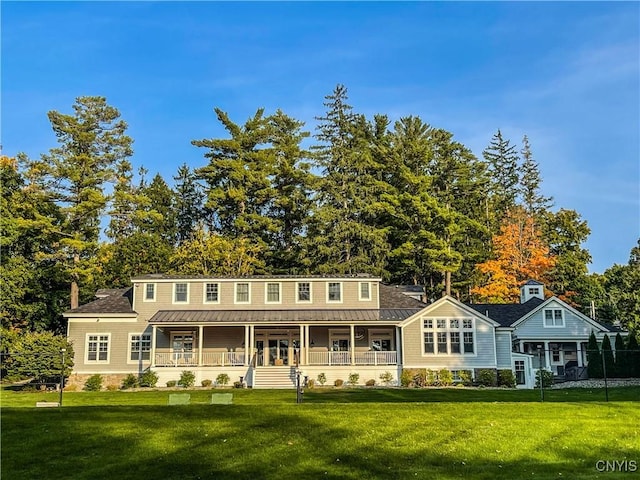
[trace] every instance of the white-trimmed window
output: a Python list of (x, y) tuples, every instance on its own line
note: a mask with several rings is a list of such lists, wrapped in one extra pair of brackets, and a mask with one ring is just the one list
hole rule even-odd
[(215, 304), (220, 303), (220, 283), (205, 283), (204, 292), (204, 303)]
[(369, 334), (371, 350), (376, 351), (393, 351), (392, 331), (386, 330), (369, 330)]
[(156, 284), (154, 283), (146, 283), (145, 285), (144, 283), (145, 288), (143, 301), (148, 302), (154, 302), (156, 299)]
[(469, 331), (464, 331), (463, 334), (463, 343), (464, 353), (474, 354), (474, 333)]
[(97, 363), (109, 363), (109, 354), (110, 334), (87, 334), (86, 362)]
[(327, 303), (342, 303), (342, 282), (327, 282)]
[(281, 283), (265, 283), (265, 302), (272, 304), (281, 304)]
[(562, 309), (544, 309), (544, 327), (564, 327), (564, 315)]
[(532, 295), (539, 295), (540, 293), (540, 289), (537, 287), (529, 287), (529, 294)]
[(247, 304), (251, 302), (250, 293), (250, 284), (247, 282), (240, 282), (235, 284), (235, 304)]
[(435, 352), (434, 341), (434, 333), (432, 332), (425, 332), (424, 335), (424, 350), (426, 354), (434, 354)]
[(515, 368), (516, 384), (521, 385), (525, 384), (526, 383), (525, 372), (525, 362), (522, 360), (516, 360), (515, 363)]
[(130, 352), (129, 357), (130, 361), (150, 360), (151, 344), (151, 334), (130, 334)]
[(311, 282), (297, 282), (296, 287), (296, 303), (311, 303), (312, 299)]
[(426, 355), (462, 355), (466, 354), (475, 355), (475, 332), (473, 319), (469, 318), (428, 318), (423, 320), (423, 329), (424, 349), (423, 353)]
[(359, 300), (362, 301), (367, 301), (371, 300), (371, 283), (369, 282), (359, 282)]
[(189, 284), (185, 282), (178, 283), (173, 283), (173, 304), (184, 303), (189, 303)]

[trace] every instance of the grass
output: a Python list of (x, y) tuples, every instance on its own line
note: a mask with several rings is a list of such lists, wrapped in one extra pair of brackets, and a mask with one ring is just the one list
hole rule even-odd
[(21, 479), (46, 478), (90, 479), (113, 478), (185, 479), (340, 478), (518, 479), (523, 478), (630, 478), (631, 473), (599, 473), (595, 467), (597, 460), (634, 460), (640, 464), (640, 402), (640, 387), (610, 390), (611, 403), (605, 403), (603, 390), (547, 390), (545, 403), (539, 403), (539, 391), (452, 389), (318, 389), (305, 392), (304, 404), (296, 404), (294, 391), (233, 390), (234, 406), (205, 405), (212, 391), (191, 390), (192, 405), (168, 407), (168, 391), (130, 392), (79, 392), (65, 393), (63, 409), (35, 409), (35, 401), (58, 401), (56, 393), (32, 393), (2, 392), (2, 478)]

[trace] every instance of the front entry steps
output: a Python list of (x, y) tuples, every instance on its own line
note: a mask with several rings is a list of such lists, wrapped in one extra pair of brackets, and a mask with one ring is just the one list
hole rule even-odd
[(253, 387), (255, 389), (292, 389), (296, 388), (295, 368), (288, 366), (270, 366), (268, 367), (258, 367), (255, 369)]

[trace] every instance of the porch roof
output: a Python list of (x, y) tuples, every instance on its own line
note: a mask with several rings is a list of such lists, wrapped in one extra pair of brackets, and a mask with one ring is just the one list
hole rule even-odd
[(307, 310), (178, 310), (159, 310), (148, 322), (154, 324), (182, 323), (258, 323), (281, 322), (399, 322), (417, 313), (422, 309), (339, 309), (332, 310), (323, 309)]

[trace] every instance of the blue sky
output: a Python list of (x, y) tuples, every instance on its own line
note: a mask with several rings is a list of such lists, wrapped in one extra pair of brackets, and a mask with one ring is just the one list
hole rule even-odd
[(498, 127), (519, 149), (522, 137), (527, 134), (543, 176), (543, 192), (554, 197), (557, 208), (577, 209), (593, 231), (586, 245), (593, 257), (591, 271), (602, 272), (614, 263), (625, 263), (640, 234), (640, 4), (636, 2), (537, 3), (362, 2), (278, 3), (158, 2), (2, 2), (2, 153), (11, 156), (23, 151), (34, 158), (57, 145), (45, 113), (53, 109), (70, 114), (76, 96), (102, 95), (121, 112), (135, 141), (133, 165), (148, 168), (150, 177), (158, 171), (168, 182), (184, 161), (195, 168), (205, 164), (204, 151), (190, 145), (191, 140), (225, 136), (212, 111), (215, 106), (227, 111), (232, 119), (241, 124), (263, 106), (269, 114), (278, 108), (304, 122), (312, 132), (316, 116), (322, 115), (324, 98), (339, 82), (347, 86), (354, 109), (369, 116), (384, 112), (394, 121), (405, 115), (417, 115), (435, 127), (447, 129), (479, 157)]

